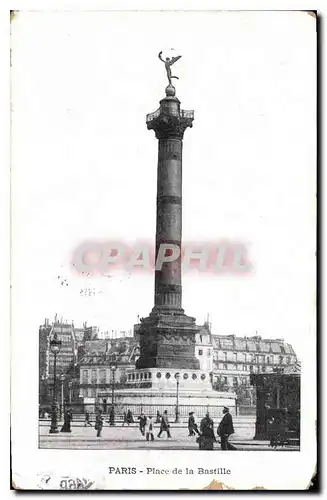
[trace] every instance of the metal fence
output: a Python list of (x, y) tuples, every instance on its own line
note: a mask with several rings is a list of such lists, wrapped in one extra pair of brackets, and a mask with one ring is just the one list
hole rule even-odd
[[(118, 403), (114, 405), (116, 419), (123, 418), (124, 413), (130, 410), (133, 416), (137, 418), (142, 412), (146, 415), (156, 417), (158, 412), (161, 416), (166, 409), (169, 417), (172, 418), (176, 416), (176, 405), (172, 405), (156, 404), (158, 405), (138, 404), (131, 403), (129, 404), (120, 404)], [(187, 419), (191, 410), (197, 417), (202, 418), (208, 412), (212, 418), (217, 418), (223, 416), (223, 406), (211, 405), (201, 406), (203, 405), (179, 405), (178, 411), (180, 418)], [(98, 408), (102, 410), (103, 414), (109, 415), (112, 407), (111, 404), (76, 404), (68, 404), (64, 408), (72, 410), (73, 415), (84, 415), (87, 410), (91, 414), (95, 414)], [(234, 408), (230, 408), (230, 413), (235, 416), (235, 412)]]
[(237, 415), (240, 416), (255, 416), (256, 414), (256, 406), (246, 405), (238, 405), (237, 408)]

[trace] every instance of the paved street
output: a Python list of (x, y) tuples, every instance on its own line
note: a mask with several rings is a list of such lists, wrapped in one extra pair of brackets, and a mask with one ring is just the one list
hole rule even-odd
[[(157, 438), (158, 428), (155, 428), (155, 442), (148, 442), (141, 435), (137, 426), (126, 427), (119, 426), (111, 427), (105, 425), (100, 438), (96, 437), (96, 430), (92, 427), (84, 427), (82, 423), (75, 423), (72, 427), (72, 433), (49, 434), (50, 422), (41, 422), (39, 428), (40, 442), (39, 444), (40, 448), (75, 449), (151, 449), (174, 450), (194, 450), (199, 448), (196, 442), (196, 437), (188, 437), (188, 430), (186, 425), (182, 426), (177, 426), (173, 424), (171, 431), (172, 438), (168, 440), (164, 433), (161, 438)], [(275, 451), (270, 448), (267, 441), (254, 441), (249, 437), (235, 433), (229, 441), (236, 446), (238, 450), (246, 451)], [(278, 448), (277, 451), (296, 451), (300, 448), (288, 446), (290, 447)], [(215, 448), (220, 449), (219, 443), (215, 443)]]

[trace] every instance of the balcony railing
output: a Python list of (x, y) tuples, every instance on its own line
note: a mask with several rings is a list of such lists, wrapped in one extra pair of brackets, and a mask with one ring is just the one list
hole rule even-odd
[(169, 110), (167, 110), (163, 107), (164, 108), (159, 108), (154, 112), (146, 115), (146, 123), (148, 123), (157, 118), (161, 115), (159, 114), (166, 115), (177, 116), (184, 119), (194, 119), (194, 110), (181, 110), (173, 109), (169, 108)]
[(152, 113), (146, 115), (146, 123), (150, 122), (156, 118), (159, 117), (160, 113), (160, 108), (157, 109), (157, 110)]
[(194, 110), (180, 110), (180, 114), (181, 118), (185, 118), (194, 119)]

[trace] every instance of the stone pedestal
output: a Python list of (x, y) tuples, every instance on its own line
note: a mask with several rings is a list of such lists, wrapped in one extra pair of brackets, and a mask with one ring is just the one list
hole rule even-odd
[(138, 332), (140, 340), (140, 357), (136, 363), (136, 368), (158, 368), (191, 369), (195, 370), (199, 369), (199, 362), (195, 356), (195, 335), (198, 330), (194, 318), (182, 314), (157, 311), (153, 311), (148, 318), (144, 319)]
[[(212, 390), (210, 376), (206, 371), (187, 369), (151, 368), (130, 370), (127, 374), (126, 389), (115, 389), (115, 404), (117, 408), (121, 408), (125, 411), (130, 408), (139, 405), (139, 411), (143, 410), (148, 414), (155, 415), (158, 408), (161, 413), (166, 409), (171, 417), (175, 414), (178, 402), (179, 413), (185, 421), (190, 411), (194, 411), (199, 416), (204, 416), (208, 410), (212, 417), (220, 417), (224, 406), (230, 407), (231, 414), (235, 414), (235, 393), (220, 392)], [(100, 399), (109, 395), (99, 394)]]

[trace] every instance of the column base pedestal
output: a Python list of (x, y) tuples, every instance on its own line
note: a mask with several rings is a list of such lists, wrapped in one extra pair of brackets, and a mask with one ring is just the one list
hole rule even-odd
[(184, 309), (172, 309), (158, 308), (154, 307), (150, 315), (143, 320), (138, 331), (140, 338), (140, 357), (136, 363), (136, 369), (151, 368), (161, 368), (188, 369), (199, 370), (199, 361), (195, 356), (195, 335), (199, 331), (199, 327), (195, 323), (195, 318), (185, 315)]

